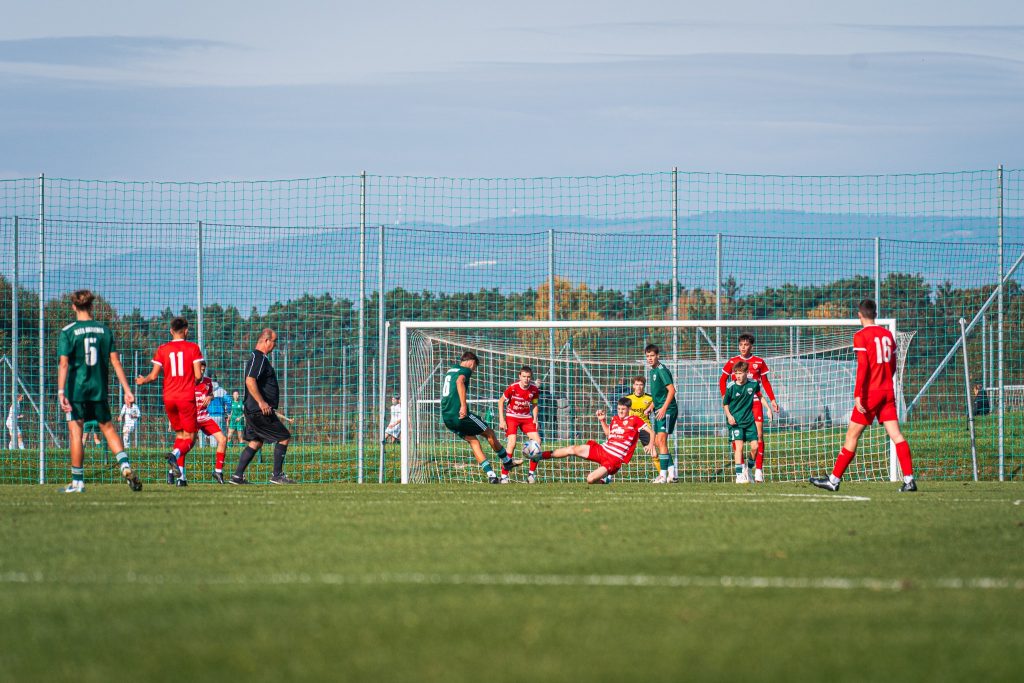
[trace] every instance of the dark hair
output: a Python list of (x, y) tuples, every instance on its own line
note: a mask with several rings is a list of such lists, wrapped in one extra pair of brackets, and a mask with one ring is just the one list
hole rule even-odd
[(170, 324), (170, 328), (172, 332), (180, 332), (187, 329), (189, 326), (188, 321), (183, 317), (178, 316), (173, 318)]
[(733, 371), (747, 371), (750, 365), (746, 361), (742, 361), (737, 362), (733, 367)]
[(519, 373), (526, 372), (531, 373), (531, 377), (533, 375), (533, 371), (531, 367), (527, 365), (523, 365), (520, 369)]
[(741, 343), (745, 341), (750, 343), (751, 345), (755, 345), (755, 339), (753, 335), (749, 333), (744, 333), (739, 335), (738, 342)]
[(646, 378), (642, 375), (637, 375), (632, 378), (630, 383), (632, 384), (633, 383), (640, 382), (646, 385)]
[(473, 361), (479, 364), (479, 359), (476, 354), (470, 351), (465, 351), (461, 356), (460, 361)]
[(623, 397), (618, 400), (617, 405), (622, 406), (629, 408), (633, 407), (632, 406), (632, 402), (627, 397)]
[(71, 298), (72, 303), (75, 308), (82, 311), (91, 311), (95, 297), (91, 291), (87, 289), (81, 289), (72, 293)]
[(874, 300), (870, 299), (864, 299), (858, 304), (858, 312), (866, 318), (874, 320), (877, 314), (877, 306)]
[(648, 353), (653, 352), (657, 354), (661, 354), (660, 353), (659, 347), (654, 344), (648, 344), (644, 350), (645, 354)]

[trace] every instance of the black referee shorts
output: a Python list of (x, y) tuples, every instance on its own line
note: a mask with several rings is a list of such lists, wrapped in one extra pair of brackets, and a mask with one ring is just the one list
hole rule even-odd
[(264, 415), (261, 411), (253, 412), (245, 411), (245, 424), (243, 435), (244, 441), (261, 441), (265, 443), (272, 443), (290, 439), (291, 434), (273, 411), (270, 415)]

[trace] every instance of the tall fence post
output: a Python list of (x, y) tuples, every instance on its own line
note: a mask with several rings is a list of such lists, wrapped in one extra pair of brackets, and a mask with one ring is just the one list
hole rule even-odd
[(366, 373), (365, 342), (365, 278), (366, 272), (365, 249), (367, 179), (367, 173), (363, 170), (361, 174), (360, 199), (359, 259), (359, 298), (358, 333), (357, 422), (358, 426), (357, 443), (357, 483), (363, 483), (364, 465), (365, 397), (364, 393), (365, 387), (364, 377)]
[(998, 465), (999, 481), (1004, 481), (1005, 474), (1004, 429), (1004, 405), (1005, 399), (1004, 376), (1004, 285), (1003, 281), (1004, 263), (1003, 181), (1003, 164), (998, 166), (998, 202), (997, 206), (998, 236), (998, 274), (997, 347), (998, 419)]
[[(716, 320), (720, 321), (722, 318), (722, 295), (721, 291), (722, 279), (722, 234), (717, 232), (716, 239)], [(721, 362), (721, 328), (716, 326), (716, 346), (715, 353), (717, 362)]]
[(961, 349), (963, 353), (964, 374), (965, 382), (966, 406), (968, 418), (972, 463), (973, 481), (978, 482), (978, 470), (973, 398), (971, 390), (971, 382), (970, 378), (966, 331), (966, 321), (964, 317), (960, 317), (959, 322), (961, 333)]
[[(554, 254), (554, 229), (548, 229), (548, 279), (549, 289), (548, 314), (549, 320), (555, 320), (555, 277)], [(553, 395), (553, 391), (555, 384), (555, 332), (554, 328), (549, 328), (549, 384), (548, 391)]]
[(11, 338), (11, 405), (15, 407), (14, 420), (12, 426), (12, 437), (16, 438), (22, 420), (17, 401), (17, 389), (19, 373), (19, 340), (18, 319), (19, 315), (18, 300), (19, 272), (19, 217), (14, 216), (13, 231), (14, 242), (12, 251), (14, 260), (13, 267), (12, 295), (11, 299), (12, 313)]
[(879, 318), (882, 317), (881, 292), (881, 274), (880, 251), (880, 239), (877, 235), (874, 239), (874, 297), (876, 305), (876, 314)]
[[(672, 176), (672, 243), (671, 248), (672, 270), (672, 321), (679, 321), (678, 281), (678, 167), (673, 167)], [(674, 361), (678, 361), (678, 327), (673, 327), (672, 334), (672, 357)]]
[(981, 357), (982, 379), (981, 384), (983, 393), (989, 385), (988, 366), (988, 333), (986, 316), (982, 314), (981, 323), (981, 342), (982, 350)]
[(45, 176), (42, 172), (39, 177), (38, 206), (39, 254), (39, 278), (38, 339), (38, 405), (37, 409), (38, 419), (39, 455), (39, 484), (45, 484), (45, 468), (46, 464), (45, 441), (45, 407), (47, 403), (45, 393), (45, 317), (44, 313), (45, 301)]
[(385, 419), (388, 403), (386, 399), (386, 384), (387, 340), (385, 332), (385, 266), (384, 262), (385, 254), (385, 227), (382, 223), (378, 229), (378, 347), (379, 409), (380, 413), (378, 438), (379, 444), (379, 455), (378, 482), (383, 483), (385, 448), (383, 433), (387, 423)]
[(196, 293), (197, 307), (197, 331), (198, 343), (201, 349), (205, 349), (204, 322), (204, 301), (203, 297), (204, 281), (203, 256), (203, 223), (201, 220), (197, 222), (197, 274), (196, 285), (197, 289)]

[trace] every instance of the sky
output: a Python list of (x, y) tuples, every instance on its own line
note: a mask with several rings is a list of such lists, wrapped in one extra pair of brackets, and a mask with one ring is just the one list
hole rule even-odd
[(814, 175), (936, 171), (1024, 166), (1024, 3), (1008, 0), (812, 2), (808, 0), (736, 0), (732, 2), (646, 1), (397, 2), (184, 0), (174, 3), (58, 1), (19, 3), (7, 1), (0, 24), (0, 178), (50, 176), (108, 179), (200, 180), (292, 178), (356, 174), (497, 177), (616, 174), (670, 169)]

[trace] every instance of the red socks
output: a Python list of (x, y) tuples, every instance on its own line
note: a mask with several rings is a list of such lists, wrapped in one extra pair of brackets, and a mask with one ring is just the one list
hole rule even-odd
[(183, 465), (185, 461), (185, 457), (191, 449), (194, 441), (190, 439), (175, 439), (173, 447), (179, 451), (178, 462), (179, 466)]
[(217, 451), (215, 458), (215, 470), (221, 471), (223, 469), (225, 458), (225, 451)]
[(763, 469), (763, 463), (765, 447), (765, 444), (763, 440), (758, 441), (757, 453), (755, 457), (755, 469)]
[(912, 476), (913, 472), (911, 455), (909, 445), (905, 440), (895, 445), (896, 454), (898, 459), (904, 476)]
[(844, 446), (841, 450), (837, 458), (833, 473), (836, 478), (841, 478), (852, 461), (855, 457), (855, 453), (848, 451)]

